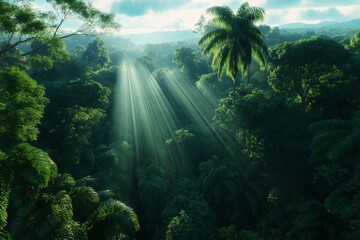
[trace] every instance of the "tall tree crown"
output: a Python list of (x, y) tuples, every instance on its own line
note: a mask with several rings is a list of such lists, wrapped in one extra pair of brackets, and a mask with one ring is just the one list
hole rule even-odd
[(265, 13), (264, 9), (257, 7), (252, 7), (247, 3), (243, 3), (235, 13), (228, 7), (223, 7), (217, 6), (209, 8), (207, 12), (214, 17), (210, 23), (213, 28), (213, 30), (207, 33), (200, 39), (199, 44), (200, 46), (204, 47), (204, 54), (208, 56), (213, 55), (212, 66), (218, 69), (218, 74), (220, 78), (224, 72), (231, 77), (235, 84), (240, 73), (243, 77), (248, 76), (249, 67), (253, 57), (259, 63), (261, 67), (264, 67), (268, 53), (267, 48), (262, 38), (262, 33), (254, 24), (258, 22), (263, 21)]

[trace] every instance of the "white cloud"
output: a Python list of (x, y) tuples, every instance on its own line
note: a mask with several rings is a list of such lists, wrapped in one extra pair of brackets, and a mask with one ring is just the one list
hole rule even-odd
[(299, 14), (302, 8), (293, 8), (289, 9), (271, 9), (267, 11), (266, 10), (265, 24), (272, 25), (270, 26), (275, 26), (280, 25), (284, 23), (298, 22), (299, 20)]
[(360, 4), (360, 1), (358, 0), (341, 0), (343, 1), (335, 0), (303, 0), (301, 4), (301, 6), (308, 7), (328, 7), (343, 6), (347, 6), (356, 5)]
[[(121, 34), (131, 34), (143, 32), (162, 31), (170, 31), (188, 29), (193, 29), (196, 23), (202, 14), (205, 14), (207, 8), (217, 5), (228, 6), (239, 6), (244, 2), (239, 0), (224, 0), (220, 1), (208, 0), (191, 0), (186, 4), (177, 8), (163, 12), (156, 12), (150, 11), (143, 15), (139, 16), (127, 16), (118, 14), (117, 18), (122, 26)], [(266, 0), (248, 0), (249, 4), (253, 6), (259, 6), (266, 3)], [(104, 5), (104, 2), (107, 1), (110, 6), (116, 0), (95, 0)]]
[(357, 18), (359, 18), (358, 14), (360, 11), (360, 4), (356, 5), (347, 6), (325, 7), (300, 7), (281, 9), (269, 9), (266, 13), (265, 23), (272, 26), (283, 25), (281, 24), (301, 22), (306, 23), (318, 23), (325, 20), (332, 20), (336, 21), (339, 16), (334, 15), (325, 19), (321, 18), (316, 19), (316, 18), (311, 19), (309, 18), (305, 18), (304, 12), (308, 12), (308, 11), (321, 13), (325, 13), (332, 9), (336, 9), (339, 13), (343, 15), (343, 19), (339, 19), (342, 21), (345, 21)]
[(336, 8), (339, 10), (339, 11), (350, 19), (352, 19), (359, 18), (360, 6), (360, 4), (356, 5), (348, 6), (340, 6)]
[(111, 7), (113, 3), (119, 1), (117, 0), (94, 0), (93, 5), (95, 7), (100, 10), (108, 12), (111, 12)]
[[(122, 26), (121, 31), (122, 34), (129, 33), (135, 33), (159, 31), (165, 31), (185, 29), (193, 29), (201, 14), (205, 14), (206, 9), (212, 6), (219, 5), (224, 6), (224, 5), (233, 7), (234, 10), (244, 2), (244, 0), (180, 0), (185, 2), (171, 9), (159, 11), (155, 9), (147, 11), (142, 15), (138, 16), (127, 16), (123, 14), (117, 14), (116, 18)], [(316, 23), (324, 19), (316, 19), (304, 18), (304, 12), (314, 13), (316, 11), (320, 13), (328, 11), (329, 8), (334, 8), (343, 15), (345, 20), (359, 18), (360, 6), (360, 0), (349, 0), (345, 1), (327, 0), (285, 0), (281, 1), (269, 0), (246, 0), (250, 5), (264, 7), (266, 14), (264, 23), (273, 26), (294, 22)], [(126, 1), (124, 0), (88, 0), (92, 2), (94, 7), (107, 12), (114, 12), (119, 11), (111, 8), (117, 2)], [(35, 4), (40, 8), (44, 6), (45, 0), (35, 0)], [(147, 0), (150, 1), (163, 1), (161, 0)]]
[(133, 34), (146, 32), (161, 31), (171, 31), (187, 29), (192, 29), (199, 18), (203, 11), (198, 9), (179, 9), (177, 10), (171, 10), (166, 12), (160, 13), (149, 12), (148, 14), (142, 16), (138, 16), (130, 17), (123, 15), (117, 15), (117, 18), (122, 25), (121, 34)]

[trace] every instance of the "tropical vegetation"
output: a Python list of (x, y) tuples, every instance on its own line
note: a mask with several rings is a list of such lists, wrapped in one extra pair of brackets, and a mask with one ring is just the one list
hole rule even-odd
[[(355, 240), (360, 239), (360, 171), (359, 157), (360, 129), (360, 30), (345, 29), (309, 31), (305, 30), (289, 31), (258, 24), (265, 16), (265, 10), (243, 3), (235, 13), (228, 7), (215, 7), (208, 9), (212, 19), (201, 18), (198, 26), (202, 33), (200, 40), (137, 46), (126, 40), (103, 33), (120, 28), (113, 15), (97, 10), (85, 1), (47, 0), (54, 9), (45, 13), (25, 1), (0, 0), (0, 189), (0, 239), (85, 239), (247, 240)], [(63, 28), (65, 21), (75, 17), (81, 22), (80, 28), (70, 33)], [(160, 122), (163, 117), (168, 121)]]

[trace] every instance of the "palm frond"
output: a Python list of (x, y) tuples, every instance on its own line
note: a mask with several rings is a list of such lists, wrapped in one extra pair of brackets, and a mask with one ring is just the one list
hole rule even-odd
[(247, 71), (250, 65), (252, 57), (252, 54), (250, 42), (247, 41), (241, 38), (240, 38), (237, 43), (239, 43), (233, 47), (237, 47), (237, 55), (234, 55), (239, 59), (237, 65), (231, 66), (234, 67), (236, 66), (241, 69), (241, 73), (243, 76), (243, 77), (247, 76)]
[(52, 179), (51, 184), (52, 188), (58, 189), (69, 190), (76, 185), (76, 181), (74, 179), (71, 175), (67, 173), (62, 173), (64, 174), (59, 174)]
[(74, 219), (81, 222), (86, 220), (91, 214), (93, 212), (97, 209), (100, 204), (100, 198), (98, 194), (93, 188), (86, 186), (82, 186), (74, 188), (70, 192), (70, 194), (72, 201), (74, 212)]
[(90, 176), (86, 176), (82, 178), (77, 180), (76, 182), (76, 186), (85, 186), (89, 183), (93, 183), (96, 182), (96, 179)]
[(265, 51), (262, 46), (254, 46), (252, 49), (252, 55), (255, 60), (255, 61), (259, 63), (261, 71), (262, 70), (264, 70), (267, 62), (268, 56), (267, 47)]
[(52, 210), (52, 214), (54, 214), (57, 221), (64, 223), (70, 221), (73, 215), (72, 209), (73, 211), (72, 201), (71, 197), (65, 192), (67, 191), (61, 191), (56, 194), (54, 198), (51, 206)]
[(72, 205), (70, 196), (64, 191), (60, 191), (54, 196), (50, 205), (48, 209), (42, 209), (38, 210), (34, 213), (29, 212), (28, 219), (26, 226), (28, 227), (28, 231), (24, 234), (23, 239), (50, 239), (62, 226), (67, 224), (72, 221), (72, 215), (73, 217), (72, 209)]
[(333, 146), (346, 137), (349, 133), (349, 131), (347, 130), (333, 130), (331, 131), (327, 131), (319, 134), (314, 137), (311, 143), (311, 147), (314, 148), (329, 148)]
[[(214, 30), (207, 33), (199, 40), (198, 45), (202, 47), (203, 47), (212, 42), (212, 41), (220, 36), (225, 35), (225, 37), (228, 33), (229, 32), (225, 30), (220, 28), (216, 28), (218, 29), (214, 29)], [(216, 42), (218, 42), (217, 40)]]
[(331, 120), (320, 121), (313, 124), (309, 127), (310, 132), (314, 133), (315, 137), (314, 137), (311, 145), (313, 148), (313, 155), (317, 155), (322, 153), (326, 155), (329, 159), (334, 160), (341, 160), (350, 155), (356, 160), (359, 153), (360, 145), (360, 116), (358, 111), (351, 120), (329, 119)]
[(140, 227), (137, 216), (133, 209), (129, 207), (125, 204), (119, 201), (115, 200), (110, 200), (101, 204), (101, 205), (94, 215), (91, 217), (87, 223), (87, 225), (91, 226), (92, 230), (98, 230), (99, 226), (103, 231), (107, 228), (111, 228), (111, 232), (114, 232), (115, 235), (122, 233), (132, 234), (139, 231)]
[(20, 174), (25, 181), (29, 184), (41, 187), (46, 187), (48, 184), (51, 178), (55, 176), (57, 172), (57, 166), (46, 153), (39, 149), (31, 146), (31, 144), (23, 143), (16, 146), (12, 151), (10, 155), (11, 160), (13, 161), (17, 168), (22, 169)]
[(24, 231), (24, 228), (26, 216), (26, 212), (24, 208), (23, 209), (19, 209), (19, 210), (15, 212), (9, 220), (7, 228), (11, 236), (16, 239), (16, 236), (21, 236), (23, 231)]
[(253, 23), (260, 22), (264, 20), (265, 12), (266, 11), (262, 8), (258, 7), (252, 7), (246, 2), (244, 3), (243, 3), (237, 11), (236, 14), (236, 16), (247, 21), (249, 23)]
[(231, 8), (224, 6), (216, 6), (208, 9), (207, 8), (207, 13), (213, 16), (214, 16), (213, 20), (210, 22), (212, 26), (217, 27), (228, 29), (231, 29), (231, 25), (233, 21), (234, 17), (234, 13)]
[(264, 41), (263, 41), (261, 32), (256, 28), (252, 29), (251, 32), (254, 32), (251, 38), (252, 54), (253, 58), (259, 63), (261, 68), (263, 69), (265, 66), (266, 65), (269, 54), (268, 49)]
[(107, 200), (111, 199), (115, 195), (113, 191), (111, 190), (102, 190), (104, 191), (99, 191), (97, 192), (101, 200)]
[(243, 3), (235, 14), (229, 7), (221, 7), (217, 6), (208, 9), (207, 12), (214, 17), (211, 22), (211, 26), (215, 28), (203, 36), (198, 43), (200, 46), (205, 48), (204, 53), (205, 56), (213, 55), (212, 66), (218, 69), (218, 73), (219, 79), (225, 70), (227, 76), (232, 78), (235, 86), (239, 73), (243, 74), (243, 77), (247, 76), (250, 65), (253, 58), (260, 63), (261, 68), (265, 66), (268, 54), (267, 48), (262, 38), (262, 34), (253, 23), (263, 20), (265, 12), (262, 8), (254, 7), (250, 7), (248, 3)]
[(7, 221), (8, 214), (7, 213), (7, 209), (9, 201), (10, 187), (5, 185), (5, 181), (2, 181), (4, 180), (0, 178), (0, 193), (1, 191), (0, 198), (0, 231), (2, 231), (6, 225)]
[(237, 78), (240, 71), (239, 71), (242, 67), (243, 64), (241, 64), (242, 62), (242, 54), (240, 53), (238, 53), (242, 51), (242, 49), (240, 49), (234, 44), (232, 44), (230, 56), (229, 60), (229, 64), (228, 70), (230, 75), (232, 76), (234, 83)]
[(48, 239), (55, 231), (55, 230), (59, 225), (60, 224), (53, 215), (49, 215), (42, 219), (37, 219), (38, 221), (40, 220), (42, 221), (31, 224), (33, 228), (32, 227), (30, 231), (25, 233), (23, 237), (24, 239), (28, 238), (29, 239)]
[(8, 228), (9, 232), (13, 239), (41, 239), (46, 236), (53, 232), (56, 226), (55, 221), (50, 220), (46, 214), (48, 210), (47, 206), (41, 209), (37, 209), (33, 206), (29, 207), (24, 207), (19, 209), (12, 214), (9, 220)]
[(336, 119), (328, 119), (330, 120), (325, 120), (314, 123), (310, 125), (309, 130), (310, 132), (315, 134), (320, 133), (326, 131), (345, 130), (349, 130), (353, 128), (354, 127), (354, 123), (351, 121)]
[(8, 216), (7, 212), (7, 208), (9, 203), (9, 197), (11, 189), (10, 187), (10, 183), (12, 180), (12, 174), (10, 174), (8, 167), (4, 165), (8, 165), (8, 161), (5, 154), (0, 149), (0, 202), (0, 232), (3, 230), (6, 225), (7, 221), (7, 216)]
[(1, 230), (0, 231), (0, 239), (7, 240), (11, 240), (11, 236), (10, 235), (7, 231)]
[(229, 61), (229, 56), (228, 51), (229, 53), (230, 49), (229, 47), (225, 47), (223, 50), (223, 51), (217, 53), (213, 60), (212, 66), (218, 68), (218, 78), (220, 79), (223, 73), (224, 68), (225, 66), (225, 69), (228, 64), (225, 63)]
[(356, 129), (356, 130), (352, 132), (344, 139), (337, 144), (327, 153), (327, 157), (328, 157), (332, 160), (339, 160), (346, 155), (356, 150), (359, 151), (360, 143), (360, 129)]
[(207, 42), (207, 45), (203, 52), (205, 56), (207, 56), (217, 51), (222, 48), (229, 43), (230, 39), (231, 40), (228, 33), (220, 29), (218, 30), (220, 31), (213, 31), (211, 35), (212, 38)]

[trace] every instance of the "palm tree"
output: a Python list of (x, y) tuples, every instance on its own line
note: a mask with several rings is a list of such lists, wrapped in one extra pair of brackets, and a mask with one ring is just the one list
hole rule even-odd
[(207, 9), (207, 12), (214, 17), (210, 23), (212, 28), (212, 30), (207, 33), (200, 39), (199, 44), (200, 46), (205, 47), (204, 54), (208, 56), (213, 54), (212, 66), (218, 69), (218, 77), (220, 78), (225, 70), (228, 76), (232, 78), (234, 85), (234, 98), (235, 96), (235, 88), (239, 74), (248, 78), (246, 82), (249, 82), (249, 68), (253, 57), (259, 63), (262, 69), (265, 65), (268, 54), (267, 46), (263, 40), (261, 31), (255, 26), (255, 23), (264, 20), (264, 9), (257, 7), (251, 7), (247, 2), (242, 4), (235, 14), (229, 7), (221, 7), (217, 6)]

